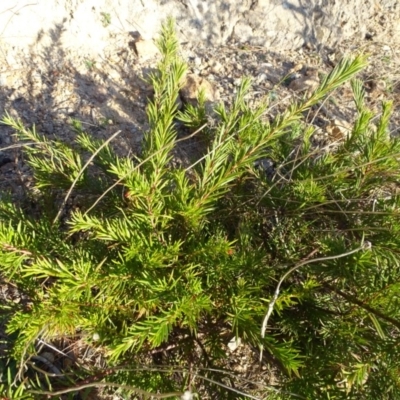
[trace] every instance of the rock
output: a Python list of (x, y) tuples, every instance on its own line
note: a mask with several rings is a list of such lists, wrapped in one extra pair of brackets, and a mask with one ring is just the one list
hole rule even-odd
[(220, 62), (216, 61), (211, 65), (211, 71), (212, 73), (217, 74), (223, 70), (223, 66)]
[(268, 178), (272, 178), (276, 171), (275, 164), (273, 160), (268, 158), (264, 158), (257, 160), (253, 163), (254, 167), (261, 171), (263, 171)]
[(239, 337), (234, 337), (229, 341), (228, 345), (227, 345), (230, 351), (230, 352), (234, 352), (241, 344), (241, 338)]
[(20, 86), (22, 81), (21, 76), (18, 72), (2, 72), (4, 73), (0, 73), (0, 87), (6, 87), (15, 89), (15, 88)]
[(140, 60), (141, 61), (146, 61), (155, 58), (160, 55), (160, 53), (157, 47), (152, 40), (146, 40), (140, 39), (135, 42), (134, 43), (134, 49)]
[(189, 391), (185, 391), (181, 397), (181, 400), (192, 400), (194, 399), (194, 395), (193, 393)]
[(181, 95), (183, 100), (188, 103), (195, 104), (197, 100), (199, 94), (202, 89), (204, 91), (205, 97), (207, 102), (214, 102), (219, 100), (219, 95), (215, 88), (209, 81), (202, 77), (198, 76), (194, 74), (187, 74), (185, 79), (185, 83), (181, 91)]
[(290, 83), (289, 88), (290, 89), (297, 92), (306, 92), (310, 93), (314, 91), (318, 86), (320, 82), (319, 79), (318, 75), (318, 71), (314, 70), (309, 70), (304, 77), (299, 78), (294, 80)]
[(243, 66), (239, 63), (235, 63), (235, 68), (237, 71), (241, 71), (243, 70)]
[(259, 83), (263, 82), (267, 80), (267, 75), (264, 73), (260, 73), (262, 74), (258, 74), (256, 78), (256, 82)]
[(194, 64), (198, 67), (200, 67), (202, 64), (202, 59), (199, 57), (195, 57), (194, 60)]
[(339, 142), (345, 140), (351, 134), (352, 126), (351, 124), (344, 120), (342, 119), (337, 118), (330, 120), (330, 121), (328, 125), (327, 125), (325, 129), (328, 135), (330, 142)]
[(382, 80), (371, 79), (371, 80), (365, 82), (364, 85), (370, 98), (375, 100), (381, 97), (382, 97), (382, 95), (386, 89), (386, 81)]
[(236, 38), (242, 43), (247, 42), (252, 40), (253, 36), (253, 31), (250, 25), (245, 23), (244, 20), (243, 22), (239, 22), (235, 25), (233, 34), (235, 38)]
[(40, 354), (40, 356), (44, 358), (51, 363), (54, 363), (55, 359), (55, 357), (53, 353), (46, 351)]

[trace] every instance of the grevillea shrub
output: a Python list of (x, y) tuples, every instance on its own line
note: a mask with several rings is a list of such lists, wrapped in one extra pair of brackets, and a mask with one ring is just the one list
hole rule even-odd
[[(0, 264), (3, 278), (16, 287), (25, 301), (1, 306), (8, 335), (8, 379), (4, 379), (4, 391), (22, 384), (24, 395), (37, 397), (105, 385), (138, 398), (179, 396), (198, 392), (204, 398), (259, 398), (360, 399), (393, 399), (399, 397), (399, 288), (400, 230), (398, 192), (400, 143), (387, 132), (392, 103), (384, 102), (377, 118), (365, 107), (362, 82), (353, 77), (367, 64), (363, 55), (341, 61), (313, 92), (273, 119), (267, 119), (268, 103), (251, 108), (245, 101), (252, 80), (245, 78), (231, 106), (218, 105), (209, 117), (203, 99), (179, 112), (177, 100), (187, 67), (180, 57), (171, 19), (163, 27), (158, 45), (163, 55), (157, 70), (149, 78), (155, 92), (146, 109), (150, 128), (145, 134), (141, 151), (124, 158), (112, 150), (112, 137), (105, 143), (87, 135), (75, 120), (76, 142), (73, 146), (46, 138), (6, 114), (1, 122), (14, 128), (21, 142), (30, 141), (23, 150), (33, 173), (35, 186), (29, 190), (29, 201), (18, 204), (2, 193), (0, 205)], [(358, 113), (350, 133), (333, 147), (313, 144), (313, 128), (306, 123), (303, 113), (324, 100), (328, 94), (350, 79)], [(102, 352), (103, 367), (77, 364), (52, 375), (35, 365), (39, 343), (54, 343), (66, 336), (83, 340)], [(234, 336), (248, 346), (256, 363), (262, 347), (264, 364), (273, 366), (278, 383), (274, 387), (243, 384), (240, 373), (229, 372), (225, 347)], [(173, 162), (175, 149), (199, 136), (206, 144), (188, 164)], [(275, 298), (264, 336), (260, 329), (281, 277), (280, 292)]]

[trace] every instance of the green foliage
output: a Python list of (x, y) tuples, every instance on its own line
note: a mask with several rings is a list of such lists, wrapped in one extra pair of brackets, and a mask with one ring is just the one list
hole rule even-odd
[(102, 12), (100, 13), (101, 17), (101, 21), (104, 28), (108, 27), (111, 23), (111, 16), (110, 14), (105, 12)]
[[(158, 45), (164, 57), (150, 79), (155, 94), (147, 109), (150, 129), (145, 135), (141, 153), (128, 158), (116, 155), (110, 144), (93, 139), (75, 122), (76, 146), (47, 140), (6, 115), (2, 122), (16, 129), (20, 139), (32, 142), (25, 150), (35, 178), (34, 212), (3, 198), (0, 204), (0, 263), (4, 277), (29, 296), (30, 305), (14, 307), (7, 323), (8, 332), (19, 335), (13, 346), (13, 357), (23, 366), (35, 352), (36, 339), (49, 340), (80, 332), (88, 341), (97, 336), (115, 373), (106, 379), (132, 394), (134, 387), (149, 391), (182, 392), (191, 385), (216, 398), (231, 398), (230, 391), (215, 384), (222, 377), (209, 369), (202, 378), (188, 378), (188, 369), (220, 364), (226, 356), (222, 348), (234, 335), (256, 350), (261, 346), (281, 369), (280, 388), (309, 399), (397, 398), (400, 394), (398, 341), (400, 324), (399, 291), (399, 211), (400, 199), (398, 194), (400, 141), (387, 133), (392, 103), (386, 102), (377, 121), (364, 104), (361, 81), (351, 81), (358, 116), (348, 137), (333, 150), (313, 145), (313, 131), (304, 122), (303, 113), (325, 98), (329, 93), (354, 76), (367, 64), (364, 56), (341, 61), (311, 96), (295, 103), (269, 123), (262, 118), (269, 105), (263, 104), (253, 110), (244, 100), (252, 81), (245, 78), (230, 109), (220, 105), (216, 107), (217, 123), (207, 127), (208, 149), (188, 167), (172, 167), (174, 150), (178, 145), (176, 119), (194, 131), (208, 121), (203, 97), (198, 107), (190, 106), (178, 113), (177, 99), (187, 65), (179, 58), (173, 24), (170, 19), (163, 27)], [(277, 282), (298, 262), (316, 256), (330, 259), (298, 268), (284, 280), (264, 340), (259, 331), (269, 302), (273, 298)], [(171, 345), (169, 360), (171, 367), (148, 370), (144, 365), (151, 351)], [(372, 242), (372, 248), (339, 258), (333, 257), (357, 248), (364, 239)], [(260, 166), (265, 158), (272, 160), (275, 170), (267, 174)], [(71, 187), (76, 200), (65, 204)], [(41, 381), (42, 390), (49, 387), (49, 379)]]
[(0, 365), (1, 370), (5, 372), (1, 373), (6, 376), (1, 376), (0, 387), (0, 394), (2, 399), (22, 400), (26, 400), (34, 398), (30, 394), (26, 392), (24, 384), (19, 384), (17, 385), (13, 383), (13, 377), (12, 377), (15, 372), (11, 368), (7, 368), (3, 365)]

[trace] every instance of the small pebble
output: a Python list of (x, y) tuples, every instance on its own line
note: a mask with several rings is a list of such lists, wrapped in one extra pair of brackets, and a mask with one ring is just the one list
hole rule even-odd
[(202, 59), (199, 57), (195, 57), (194, 62), (194, 64), (198, 67), (200, 67), (202, 63)]
[(53, 353), (49, 352), (44, 352), (40, 354), (41, 356), (47, 360), (52, 363), (55, 361), (55, 357)]
[(220, 62), (216, 61), (212, 64), (211, 68), (211, 72), (212, 72), (216, 74), (220, 72), (221, 70), (222, 72), (223, 66)]

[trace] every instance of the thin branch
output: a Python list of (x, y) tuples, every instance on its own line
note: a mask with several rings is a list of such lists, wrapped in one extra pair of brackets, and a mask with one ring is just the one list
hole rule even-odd
[(64, 376), (59, 369), (52, 364), (49, 360), (44, 357), (37, 355), (33, 356), (31, 358), (32, 361), (37, 361), (41, 362), (49, 368), (55, 376), (66, 378)]
[(385, 321), (390, 323), (400, 329), (400, 321), (393, 318), (384, 314), (378, 310), (369, 306), (362, 301), (356, 298), (355, 296), (345, 293), (339, 289), (334, 287), (326, 282), (323, 286), (334, 292), (342, 297), (351, 303), (356, 305), (368, 312), (369, 312), (380, 318)]
[(41, 143), (35, 142), (28, 142), (26, 143), (19, 143), (15, 144), (2, 148), (0, 148), (0, 151), (2, 151), (16, 148), (23, 147), (31, 145), (37, 145)]
[(34, 391), (36, 390), (29, 391), (29, 393), (43, 395), (49, 395), (53, 397), (56, 396), (89, 388), (94, 387), (114, 387), (121, 388), (133, 391), (136, 394), (153, 398), (160, 399), (182, 396), (183, 392), (157, 393), (148, 392), (138, 388), (127, 385), (114, 383), (110, 382), (95, 382), (87, 384), (68, 388), (57, 391)]
[(44, 344), (43, 345), (48, 347), (54, 351), (55, 351), (60, 354), (72, 360), (74, 360), (75, 359), (64, 352), (55, 347), (50, 344), (39, 338), (40, 339), (37, 339), (40, 344)]
[[(12, 19), (15, 15), (18, 15), (18, 12), (24, 8), (29, 6), (33, 6), (38, 5), (38, 2), (34, 3), (29, 3), (22, 6), (16, 11), (12, 11), (16, 6), (16, 5), (4, 11), (1, 13), (10, 11), (13, 15), (11, 16), (10, 17), (4, 26), (2, 31), (0, 34), (2, 36)], [(8, 36), (4, 37), (7, 38), (7, 37)], [(7, 63), (8, 65), (8, 62)]]
[[(268, 306), (268, 309), (263, 321), (261, 329), (261, 337), (264, 338), (268, 323), (270, 317), (273, 311), (276, 302), (280, 293), (280, 289), (282, 284), (287, 277), (292, 273), (301, 267), (312, 263), (319, 262), (341, 258), (348, 256), (357, 252), (371, 248), (371, 243), (367, 241), (363, 243), (362, 242), (361, 246), (353, 250), (337, 255), (330, 256), (313, 259), (309, 259), (301, 262), (297, 264), (288, 270), (282, 277), (278, 283), (276, 289), (272, 298)], [(260, 353), (260, 363), (263, 355), (263, 347), (261, 344)]]
[(65, 197), (62, 203), (56, 216), (53, 221), (53, 224), (55, 224), (61, 215), (61, 214), (68, 199), (71, 194), (73, 189), (86, 168), (87, 168), (99, 152), (112, 140), (122, 131), (118, 131), (115, 133), (102, 144), (92, 155), (86, 163), (79, 172), (72, 184)]
[[(85, 211), (84, 215), (85, 215), (91, 211), (101, 200), (104, 196), (119, 184), (131, 173), (141, 167), (144, 163), (148, 161), (154, 156), (165, 150), (170, 145), (167, 145), (162, 148), (158, 150), (150, 155), (145, 159), (138, 164), (132, 171), (130, 171), (124, 175), (120, 178), (112, 185), (99, 196), (97, 200), (93, 203), (91, 207)], [(190, 135), (180, 139), (176, 140), (175, 144), (176, 143), (187, 140), (193, 137), (207, 126), (207, 124), (204, 124), (198, 129)]]
[(35, 360), (33, 356), (31, 359), (35, 361), (39, 361), (45, 364), (49, 369), (54, 371), (50, 373), (40, 368), (32, 361), (27, 361), (26, 364), (31, 366), (34, 369), (42, 374), (47, 376), (50, 377), (58, 377), (62, 379), (65, 379), (65, 374), (61, 373), (62, 372), (52, 364), (46, 359), (43, 357), (36, 356)]
[(207, 381), (222, 387), (240, 395), (254, 400), (263, 400), (258, 397), (256, 397), (247, 393), (245, 393), (229, 386), (224, 384), (205, 377), (197, 374), (196, 377)]
[(6, 243), (0, 243), (0, 246), (4, 249), (9, 252), (20, 253), (25, 256), (31, 256), (34, 254), (27, 250), (23, 250), (16, 248), (13, 246)]
[[(199, 368), (199, 370), (209, 371), (216, 372), (227, 375), (229, 375), (242, 381), (257, 386), (264, 386), (265, 390), (273, 391), (273, 392), (281, 394), (287, 394), (298, 398), (307, 400), (306, 397), (296, 394), (292, 392), (284, 391), (280, 389), (275, 388), (271, 386), (265, 386), (265, 383), (258, 382), (252, 381), (250, 380), (237, 375), (237, 374), (227, 371), (215, 368)], [(201, 375), (200, 378), (202, 378)]]

